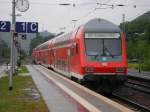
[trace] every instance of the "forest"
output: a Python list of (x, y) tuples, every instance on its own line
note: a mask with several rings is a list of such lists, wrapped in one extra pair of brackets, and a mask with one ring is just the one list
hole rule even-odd
[[(150, 12), (148, 12), (140, 16), (132, 21), (128, 22), (125, 22), (125, 31), (126, 37), (127, 49), (128, 61), (130, 62), (129, 67), (138, 69), (140, 63), (142, 71), (143, 70), (150, 70)], [(119, 25), (122, 26), (123, 26), (123, 23)]]

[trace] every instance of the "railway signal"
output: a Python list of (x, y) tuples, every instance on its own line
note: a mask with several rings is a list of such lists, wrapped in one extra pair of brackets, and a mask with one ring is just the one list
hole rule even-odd
[(21, 37), (22, 40), (26, 40), (26, 36), (27, 38), (26, 34), (22, 34)]

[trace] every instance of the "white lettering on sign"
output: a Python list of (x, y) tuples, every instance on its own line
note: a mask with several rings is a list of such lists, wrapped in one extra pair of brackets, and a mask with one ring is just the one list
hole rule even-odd
[[(16, 22), (16, 32), (21, 33), (37, 33), (38, 31), (38, 23), (36, 22)], [(6, 28), (7, 28), (7, 27), (6, 26)]]
[(35, 23), (31, 23), (31, 31), (37, 31), (37, 24)]
[(2, 21), (0, 24), (0, 29), (2, 30), (6, 30), (6, 22)]
[(26, 31), (26, 23), (24, 22), (21, 24), (23, 29), (21, 30)]

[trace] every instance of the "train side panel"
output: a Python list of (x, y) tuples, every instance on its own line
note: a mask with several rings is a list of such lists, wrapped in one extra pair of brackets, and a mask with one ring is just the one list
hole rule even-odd
[(79, 28), (75, 30), (73, 34), (71, 39), (70, 40), (71, 46), (70, 50), (71, 49), (70, 64), (70, 66), (71, 70), (70, 68), (71, 74), (71, 76), (76, 78), (81, 79), (83, 78), (83, 76), (81, 72), (82, 72), (81, 61), (81, 51), (84, 50), (80, 47), (82, 46), (81, 39), (83, 35), (82, 36), (82, 31), (80, 27)]

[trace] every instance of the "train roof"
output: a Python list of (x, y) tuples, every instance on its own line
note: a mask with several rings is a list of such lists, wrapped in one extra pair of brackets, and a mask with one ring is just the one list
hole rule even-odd
[[(82, 27), (84, 27), (84, 31), (90, 33), (94, 33), (92, 32), (99, 33), (109, 33), (107, 32), (111, 33), (115, 32), (116, 33), (120, 33), (121, 31), (121, 30), (118, 26), (113, 23), (109, 21), (104, 19), (96, 18), (97, 19), (93, 19), (84, 24), (78, 27), (84, 26)], [(72, 31), (68, 32), (67, 32), (61, 35), (57, 36), (54, 38), (56, 43), (67, 40), (69, 39), (69, 35), (71, 35)]]
[(42, 48), (47, 49), (48, 48), (48, 44), (51, 42), (49, 40), (37, 46), (36, 49), (42, 49), (40, 48), (44, 49)]
[(98, 19), (93, 19), (89, 21), (83, 25), (85, 32), (90, 32), (88, 33), (93, 32), (97, 33), (100, 32), (104, 32), (102, 33), (106, 32), (104, 33), (108, 32), (112, 32), (110, 33), (114, 32), (118, 32), (116, 33), (121, 32), (121, 30), (118, 26), (111, 22), (103, 19), (97, 18)]
[[(96, 18), (97, 19), (93, 19), (84, 24), (78, 27), (84, 26), (83, 27), (85, 32), (88, 33), (94, 33), (92, 32), (97, 33), (111, 33), (115, 32), (116, 33), (120, 33), (121, 31), (121, 30), (118, 26), (113, 23), (109, 21), (104, 19)], [(57, 36), (54, 38), (48, 41), (47, 41), (44, 43), (37, 46), (36, 49), (42, 49), (40, 48), (44, 49), (43, 48), (45, 49), (49, 47), (49, 46), (48, 44), (53, 40), (54, 43), (58, 43), (64, 41), (69, 40), (70, 37), (72, 32), (68, 32), (66, 33), (65, 33), (61, 35)]]

